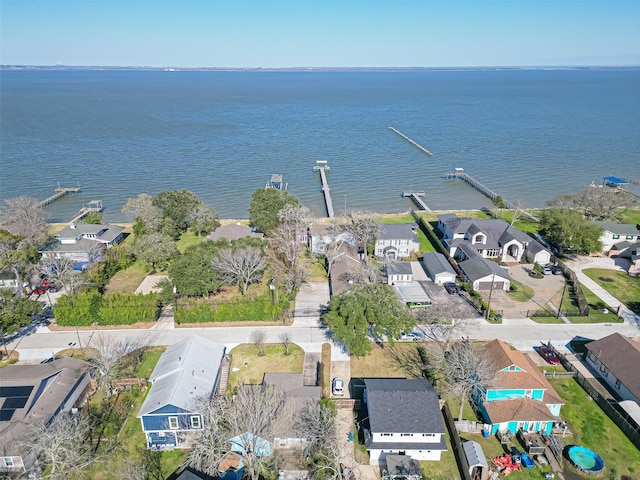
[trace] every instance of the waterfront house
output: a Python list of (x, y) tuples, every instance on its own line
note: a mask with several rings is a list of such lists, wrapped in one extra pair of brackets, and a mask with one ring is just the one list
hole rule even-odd
[(48, 363), (32, 365), (8, 365), (0, 370), (0, 440), (2, 451), (0, 458), (0, 471), (9, 474), (16, 472), (23, 472), (31, 467), (36, 459), (32, 453), (20, 446), (29, 441), (33, 426), (42, 422), (51, 423), (56, 416), (69, 414), (86, 399), (90, 384), (89, 364), (83, 361), (68, 356)]
[(297, 414), (305, 408), (307, 402), (317, 402), (321, 399), (322, 393), (322, 387), (316, 386), (314, 377), (314, 385), (304, 385), (304, 374), (282, 373), (273, 373), (269, 372), (264, 374), (262, 384), (265, 386), (271, 386), (283, 391), (286, 396), (286, 415), (278, 424), (275, 428), (275, 434), (273, 440), (273, 444), (274, 448), (282, 448), (289, 449), (303, 446), (306, 441), (306, 439), (299, 436), (294, 427), (293, 421)]
[(507, 430), (515, 434), (520, 429), (526, 431), (551, 433), (554, 422), (560, 421), (560, 410), (563, 403), (551, 385), (530, 358), (517, 350), (512, 350), (510, 346), (497, 339), (485, 344), (485, 352), (495, 372), (492, 384), (474, 392), (474, 400), (486, 423), (491, 425), (491, 433)]
[(393, 285), (397, 283), (404, 283), (413, 282), (413, 275), (412, 262), (388, 262), (385, 267), (386, 270), (387, 282), (388, 285)]
[(226, 350), (224, 346), (194, 335), (168, 347), (159, 360), (149, 379), (151, 387), (145, 400), (137, 416), (141, 421), (142, 429), (146, 436), (147, 449), (162, 450), (177, 448), (185, 448), (189, 446), (189, 432), (200, 430), (203, 424), (203, 418), (196, 405), (200, 399), (211, 397), (216, 391), (220, 379), (221, 363)]
[(391, 224), (379, 225), (377, 230), (374, 253), (378, 257), (382, 257), (386, 259), (393, 260), (410, 257), (413, 254), (418, 252), (420, 245), (417, 236), (417, 231), (418, 225), (414, 223), (408, 223), (406, 224)]
[(443, 235), (441, 242), (449, 252), (450, 256), (458, 260), (463, 260), (469, 257), (468, 253), (469, 249), (461, 251), (461, 247), (465, 245), (475, 250), (481, 257), (496, 259), (502, 262), (520, 262), (523, 256), (529, 259), (532, 263), (547, 264), (550, 258), (550, 252), (534, 239), (500, 219), (487, 219), (483, 220), (465, 217), (459, 217), (455, 214), (443, 214), (438, 216), (438, 228)]
[(587, 362), (610, 387), (621, 400), (631, 400), (640, 404), (640, 376), (638, 369), (640, 362), (640, 343), (637, 342), (618, 333), (614, 333), (606, 337), (585, 344), (586, 351), (585, 356)]
[(78, 224), (72, 223), (53, 236), (54, 240), (45, 246), (40, 252), (45, 257), (54, 257), (56, 258), (65, 257), (75, 262), (87, 262), (92, 263), (100, 257), (104, 250), (111, 248), (124, 240), (125, 236), (124, 232), (125, 228), (117, 225)]
[(425, 379), (370, 378), (364, 380), (365, 386), (363, 400), (367, 410), (365, 419), (361, 425), (367, 450), (370, 456), (370, 465), (377, 465), (384, 461), (387, 455), (407, 455), (418, 461), (426, 460), (439, 461), (442, 452), (446, 450), (444, 435), (444, 427), (437, 393), (429, 381)]
[(206, 236), (206, 240), (214, 241), (223, 240), (232, 241), (249, 237), (263, 239), (264, 234), (254, 231), (254, 229), (247, 226), (241, 225), (239, 222), (220, 226)]
[(358, 275), (364, 268), (356, 247), (348, 243), (339, 243), (330, 244), (326, 252), (329, 269), (329, 284), (331, 296), (339, 295), (353, 285), (352, 277)]
[(333, 224), (311, 224), (307, 229), (307, 233), (306, 237), (309, 250), (312, 255), (325, 255), (331, 246), (338, 247), (342, 244), (346, 244), (356, 246), (357, 242), (354, 236), (346, 230), (344, 226)]
[(423, 266), (426, 272), (433, 282), (439, 285), (449, 282), (455, 282), (456, 278), (456, 274), (453, 268), (444, 255), (438, 252), (430, 252), (424, 254), (421, 260)]
[(602, 251), (605, 253), (609, 253), (613, 246), (622, 242), (628, 242), (631, 244), (640, 241), (640, 228), (634, 224), (622, 224), (610, 221), (593, 221), (592, 223), (603, 229), (599, 239), (602, 244)]

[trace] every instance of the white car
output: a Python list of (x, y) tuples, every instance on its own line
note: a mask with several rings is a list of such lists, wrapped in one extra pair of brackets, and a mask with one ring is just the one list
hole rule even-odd
[(332, 394), (336, 396), (343, 396), (344, 394), (344, 383), (343, 379), (339, 377), (335, 377), (332, 381)]
[(422, 341), (422, 335), (416, 332), (411, 332), (407, 333), (402, 333), (400, 336), (399, 341), (406, 342), (412, 341), (415, 342)]

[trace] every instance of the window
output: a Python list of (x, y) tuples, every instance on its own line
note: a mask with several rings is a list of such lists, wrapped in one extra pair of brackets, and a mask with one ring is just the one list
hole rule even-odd
[(615, 388), (619, 390), (621, 385), (621, 382), (618, 378), (615, 383)]
[(402, 433), (401, 436), (406, 437), (408, 436), (411, 437), (413, 436), (413, 433)]
[(191, 416), (190, 421), (191, 419), (191, 427), (194, 429), (200, 429), (201, 427), (200, 417), (198, 416)]
[(619, 239), (620, 237), (620, 235), (616, 234), (614, 234), (613, 237), (613, 239)]
[(425, 437), (435, 437), (435, 434), (433, 434), (423, 433), (422, 436)]
[(170, 416), (172, 417), (168, 417), (169, 424), (169, 428), (173, 430), (178, 429), (178, 417), (174, 416)]
[(9, 468), (14, 467), (14, 462), (12, 457), (3, 457), (3, 459), (5, 466)]
[(393, 434), (391, 433), (382, 433), (379, 435), (384, 436), (393, 436)]
[(626, 238), (626, 240), (634, 240), (634, 236), (632, 235), (627, 235)]
[(532, 398), (532, 390), (525, 390), (525, 398)]

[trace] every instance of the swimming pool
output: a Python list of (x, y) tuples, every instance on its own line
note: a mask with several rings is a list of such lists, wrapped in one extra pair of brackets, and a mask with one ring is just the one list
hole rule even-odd
[(594, 474), (599, 473), (604, 469), (604, 462), (599, 455), (586, 447), (578, 446), (570, 446), (567, 453), (572, 463), (581, 470), (585, 472)]

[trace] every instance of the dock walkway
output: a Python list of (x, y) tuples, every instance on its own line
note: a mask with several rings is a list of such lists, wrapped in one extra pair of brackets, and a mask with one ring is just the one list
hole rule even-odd
[(58, 186), (55, 190), (56, 193), (45, 199), (37, 203), (37, 207), (41, 208), (50, 204), (66, 195), (73, 193), (78, 193), (80, 190), (80, 186), (76, 187), (62, 187)]
[(425, 153), (430, 156), (434, 155), (430, 152), (430, 151), (423, 147), (422, 146), (393, 127), (389, 125), (388, 129), (395, 133), (413, 145), (417, 148)]
[(100, 200), (94, 200), (89, 202), (88, 206), (83, 206), (73, 219), (68, 222), (70, 224), (76, 223), (78, 221), (83, 218), (87, 215), (91, 213), (99, 213), (103, 210), (102, 201)]
[(327, 161), (316, 161), (316, 164), (313, 168), (314, 172), (319, 171), (321, 179), (323, 193), (324, 193), (325, 200), (328, 216), (329, 218), (333, 218), (335, 215), (331, 197), (330, 192), (330, 188), (327, 181), (326, 175), (326, 171), (331, 168), (327, 165)]
[[(447, 172), (444, 176), (445, 179), (461, 179), (481, 193), (493, 201), (500, 196), (470, 175), (465, 172), (463, 168), (457, 168), (452, 172)], [(539, 221), (538, 218), (519, 208), (511, 202), (502, 197), (505, 204), (508, 209), (519, 210), (526, 216), (535, 221)]]
[(421, 191), (417, 192), (411, 191), (406, 191), (402, 193), (403, 197), (407, 198), (411, 198), (418, 207), (420, 211), (424, 211), (431, 212), (431, 210), (424, 201), (420, 197), (425, 197), (425, 192)]

